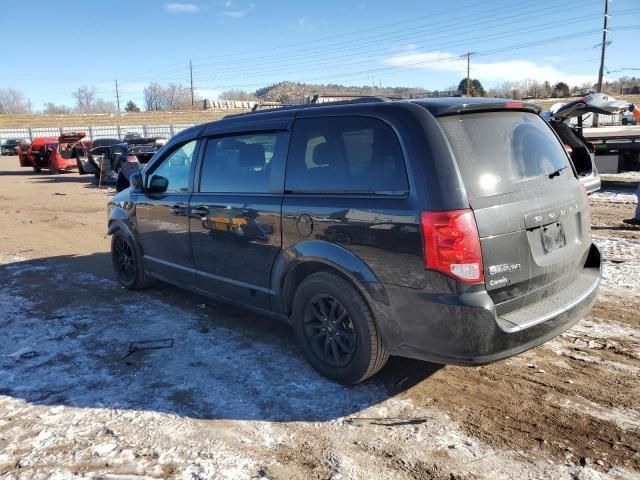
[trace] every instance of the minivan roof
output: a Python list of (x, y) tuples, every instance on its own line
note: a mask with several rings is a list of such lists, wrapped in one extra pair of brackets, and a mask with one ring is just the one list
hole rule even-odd
[(222, 121), (241, 118), (249, 118), (254, 117), (263, 118), (287, 116), (286, 111), (290, 115), (294, 115), (299, 110), (325, 109), (330, 107), (351, 105), (358, 106), (391, 102), (395, 104), (410, 103), (417, 104), (429, 110), (434, 116), (438, 116), (462, 113), (473, 111), (489, 111), (515, 109), (528, 111), (538, 114), (541, 110), (536, 104), (512, 99), (476, 97), (452, 97), (438, 98), (404, 99), (400, 100), (377, 96), (379, 97), (364, 97), (348, 100), (315, 104), (308, 104), (290, 105), (238, 114), (225, 116)]
[(536, 104), (517, 100), (498, 98), (474, 97), (446, 97), (444, 98), (430, 98), (410, 100), (410, 102), (418, 104), (424, 107), (428, 110), (435, 116), (447, 115), (477, 111), (486, 111), (509, 110), (513, 109), (518, 110), (523, 110), (538, 114), (541, 110)]

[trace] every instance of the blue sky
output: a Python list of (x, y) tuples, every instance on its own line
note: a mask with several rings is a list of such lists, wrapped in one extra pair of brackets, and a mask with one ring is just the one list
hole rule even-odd
[[(596, 80), (600, 49), (592, 47), (601, 42), (603, 0), (458, 0), (451, 2), (416, 0), (297, 1), (283, 0), (192, 0), (185, 2), (146, 0), (119, 0), (99, 1), (1, 0), (0, 17), (4, 18), (0, 32), (1, 55), (0, 88), (17, 88), (39, 109), (46, 100), (72, 105), (71, 91), (82, 85), (95, 86), (101, 99), (114, 100), (114, 79), (120, 82), (122, 102), (131, 99), (141, 104), (142, 88), (150, 82), (188, 84), (188, 61), (193, 60), (196, 92), (203, 98), (215, 98), (219, 92), (234, 87), (251, 90), (282, 80), (358, 85), (415, 86), (441, 90), (455, 84), (466, 75), (466, 62), (458, 56), (472, 50), (472, 75), (488, 88), (506, 80), (530, 78), (579, 84)], [(640, 68), (637, 46), (640, 39), (640, 0), (617, 0), (610, 4), (610, 41), (605, 67), (612, 71), (624, 68)], [(640, 73), (630, 70), (608, 74), (612, 78)]]

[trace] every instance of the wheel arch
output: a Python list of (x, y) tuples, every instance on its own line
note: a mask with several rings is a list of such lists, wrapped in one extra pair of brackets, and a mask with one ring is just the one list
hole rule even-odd
[(120, 207), (115, 207), (110, 210), (108, 220), (108, 226), (106, 235), (111, 237), (118, 229), (133, 240), (137, 250), (142, 256), (142, 247), (130, 217), (124, 209)]
[(397, 327), (397, 321), (384, 286), (366, 263), (352, 252), (338, 245), (318, 240), (310, 240), (293, 246), (282, 252), (277, 258), (272, 271), (272, 284), (277, 305), (273, 309), (291, 318), (293, 300), (297, 289), (304, 279), (317, 272), (326, 271), (340, 276), (350, 283), (363, 297), (366, 303), (371, 310), (375, 323), (381, 334), (384, 344), (395, 345), (400, 331)]

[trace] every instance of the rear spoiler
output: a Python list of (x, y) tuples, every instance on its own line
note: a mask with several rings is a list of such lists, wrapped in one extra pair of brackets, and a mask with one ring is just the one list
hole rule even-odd
[(469, 113), (474, 113), (500, 111), (523, 111), (536, 114), (541, 113), (541, 108), (536, 103), (514, 100), (511, 101), (481, 102), (462, 103), (449, 107), (438, 112), (436, 116), (445, 116)]

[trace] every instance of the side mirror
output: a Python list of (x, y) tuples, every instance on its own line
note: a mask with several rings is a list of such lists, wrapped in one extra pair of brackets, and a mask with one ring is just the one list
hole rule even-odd
[(137, 193), (142, 193), (144, 189), (143, 186), (143, 180), (141, 172), (136, 172), (129, 175), (130, 191)]
[(169, 183), (168, 179), (159, 175), (153, 175), (149, 183), (148, 190), (146, 190), (150, 193), (162, 193), (166, 192)]

